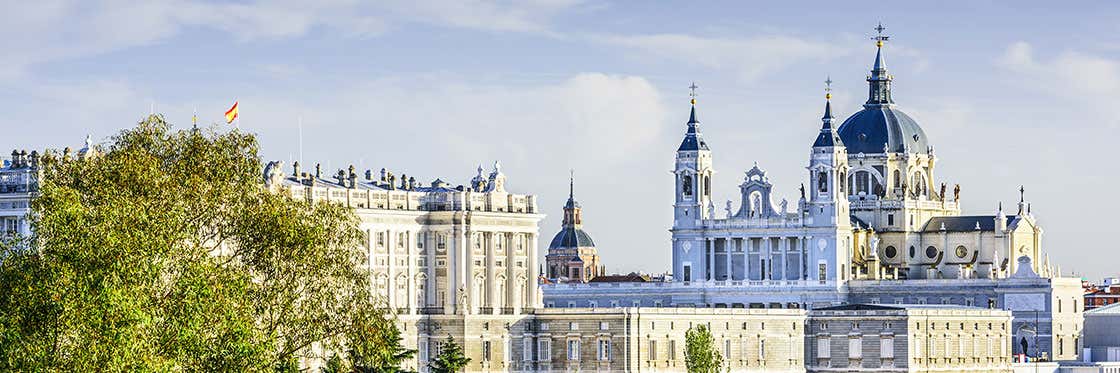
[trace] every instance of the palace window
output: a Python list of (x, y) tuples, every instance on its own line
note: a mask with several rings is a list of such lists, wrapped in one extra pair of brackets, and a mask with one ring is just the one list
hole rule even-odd
[[(538, 341), (538, 361), (551, 361), (551, 339), (544, 338)], [(541, 330), (547, 330), (546, 328)]]
[(523, 361), (532, 361), (532, 337), (523, 337)]
[(568, 360), (572, 361), (576, 361), (580, 360), (580, 343), (578, 339), (570, 339), (567, 341), (568, 351)]
[(485, 361), (490, 361), (491, 359), (491, 341), (487, 340), (483, 342), (483, 349), (482, 360)]
[(831, 358), (831, 349), (830, 337), (819, 337), (817, 341), (817, 357), (819, 358), (826, 359)]
[(649, 349), (648, 354), (649, 360), (656, 360), (658, 359), (657, 350), (657, 342), (656, 340), (653, 340), (649, 341)]
[(599, 342), (599, 346), (598, 357), (600, 361), (609, 361), (611, 358), (611, 341), (608, 339), (600, 339)]
[(849, 338), (849, 359), (862, 359), (862, 338), (857, 336), (853, 338)]
[(894, 337), (885, 337), (881, 338), (880, 345), (880, 357), (884, 359), (894, 359)]

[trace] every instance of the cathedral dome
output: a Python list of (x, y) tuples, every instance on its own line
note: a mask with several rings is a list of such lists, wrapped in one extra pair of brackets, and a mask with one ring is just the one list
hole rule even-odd
[(925, 152), (928, 147), (927, 139), (925, 133), (914, 119), (891, 105), (870, 105), (846, 119), (838, 129), (838, 133), (849, 154), (877, 154), (887, 152)]
[[(900, 110), (896, 108), (891, 92), (893, 77), (887, 70), (882, 50), (887, 37), (880, 35), (876, 40), (877, 52), (871, 72), (867, 79), (869, 86), (868, 101), (863, 105), (864, 109), (854, 114), (842, 123), (837, 132), (846, 148), (848, 154), (879, 154), (890, 152), (922, 153), (928, 150), (928, 143), (925, 133), (915, 120)], [(878, 31), (882, 32), (881, 26)]]
[(591, 237), (586, 232), (579, 228), (571, 227), (566, 227), (556, 234), (549, 245), (549, 249), (569, 248), (588, 247), (596, 247)]
[(564, 216), (562, 224), (562, 228), (554, 237), (549, 246), (549, 249), (561, 249), (587, 247), (594, 247), (595, 245), (590, 236), (582, 228), (581, 206), (574, 198), (574, 173), (570, 181), (570, 191), (569, 198), (564, 207)]

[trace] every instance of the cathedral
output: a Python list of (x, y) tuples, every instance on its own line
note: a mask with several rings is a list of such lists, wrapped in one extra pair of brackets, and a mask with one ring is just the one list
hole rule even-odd
[(546, 255), (547, 275), (547, 280), (557, 282), (587, 282), (603, 273), (596, 247), (590, 236), (583, 230), (581, 208), (574, 198), (574, 176), (570, 182), (570, 190), (569, 197), (563, 209), (564, 214), (561, 231), (556, 234), (550, 244)]
[(758, 165), (747, 171), (740, 187), (741, 198), (737, 208), (728, 200), (723, 216), (716, 211), (710, 188), (714, 171), (711, 149), (702, 137), (694, 100), (687, 131), (677, 152), (675, 172), (677, 180), (674, 223), (672, 230), (675, 281), (776, 281), (827, 284), (848, 280), (975, 278), (1002, 278), (1017, 270), (1014, 258), (1029, 257), (1034, 272), (1050, 273), (1051, 269), (1040, 261), (1042, 231), (1022, 199), (1015, 214), (1005, 214), (1001, 207), (992, 215), (961, 215), (959, 184), (947, 195), (947, 184), (936, 179), (934, 148), (919, 124), (898, 107), (891, 94), (892, 75), (888, 72), (883, 56), (884, 37), (878, 38), (875, 60), (868, 78), (868, 97), (862, 109), (837, 126), (831, 110), (831, 94), (827, 94), (821, 128), (810, 148), (808, 166), (809, 189), (802, 185), (796, 206), (783, 199), (775, 206), (771, 196), (773, 186)]
[[(960, 185), (949, 186), (937, 178), (935, 147), (917, 121), (902, 111), (892, 95), (892, 80), (883, 55), (887, 38), (879, 27), (874, 61), (867, 77), (867, 99), (862, 109), (839, 123), (832, 113), (830, 86), (826, 91), (819, 131), (808, 138), (807, 185), (800, 185), (798, 201), (774, 201), (768, 173), (757, 165), (746, 171), (739, 189), (739, 201), (727, 201), (720, 212), (711, 194), (715, 169), (712, 144), (703, 137), (694, 93), (683, 139), (676, 151), (673, 173), (675, 187), (671, 233), (672, 283), (614, 286), (545, 284), (545, 307), (582, 307), (591, 304), (686, 307), (819, 309), (852, 303), (895, 304), (939, 304), (1011, 310), (1016, 317), (1016, 353), (1045, 350), (1054, 358), (1073, 356), (1081, 322), (1078, 280), (1060, 277), (1042, 251), (1042, 231), (1019, 187), (1019, 205), (1006, 212), (1000, 204), (991, 204), (991, 214), (961, 214)], [(1026, 321), (1041, 313), (1045, 322)]]

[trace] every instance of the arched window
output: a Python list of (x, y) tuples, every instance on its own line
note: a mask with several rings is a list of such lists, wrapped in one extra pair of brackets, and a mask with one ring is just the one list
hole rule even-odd
[(909, 249), (909, 257), (913, 258), (916, 254), (916, 249), (914, 246), (910, 246)]
[(692, 183), (692, 179), (691, 175), (687, 174), (683, 174), (681, 177), (681, 182), (682, 194), (686, 196), (692, 196), (692, 190), (693, 188)]
[(705, 175), (704, 178), (704, 185), (703, 187), (704, 191), (704, 195), (710, 197), (711, 193), (710, 182), (710, 175)]
[(927, 194), (927, 190), (925, 180), (921, 172), (914, 173), (912, 178), (911, 189), (915, 195), (919, 196), (923, 196)]
[(817, 177), (818, 187), (818, 191), (821, 193), (828, 193), (828, 176), (826, 172), (819, 172)]
[(900, 175), (900, 171), (898, 170), (894, 170), (893, 173), (893, 187), (896, 188), (900, 187), (901, 182)]
[(865, 171), (857, 171), (854, 175), (853, 179), (854, 179), (855, 192), (854, 195), (867, 195), (871, 193), (870, 184), (871, 174)]

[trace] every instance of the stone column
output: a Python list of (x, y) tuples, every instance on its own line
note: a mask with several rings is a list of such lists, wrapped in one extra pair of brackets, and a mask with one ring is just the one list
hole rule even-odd
[(791, 246), (790, 237), (782, 237), (779, 247), (781, 251), (782, 257), (781, 278), (783, 281), (788, 279), (788, 252)]
[(525, 289), (529, 303), (525, 306), (534, 308), (540, 306), (538, 296), (538, 245), (538, 233), (531, 233), (529, 237), (529, 243), (527, 249), (528, 260), (529, 264), (527, 270), (529, 276), (525, 285)]
[(388, 301), (390, 308), (395, 309), (402, 306), (397, 304), (396, 291), (397, 284), (396, 281), (396, 267), (395, 238), (392, 231), (386, 230), (381, 233), (386, 236), (384, 241), (388, 259)]
[(466, 314), (471, 314), (475, 313), (475, 302), (478, 296), (475, 292), (476, 285), (474, 283), (474, 250), (475, 242), (481, 238), (475, 238), (473, 233), (470, 229), (466, 229), (464, 233), (464, 239), (465, 263), (462, 263), (466, 270), (463, 274), (465, 278), (465, 290), (467, 297), (465, 304)]
[(417, 306), (416, 287), (415, 277), (416, 271), (416, 259), (414, 255), (415, 246), (413, 232), (410, 231), (406, 233), (405, 243), (407, 262), (407, 277), (406, 281), (407, 297), (407, 303), (409, 310), (409, 314), (415, 314)]
[(714, 281), (716, 278), (715, 253), (715, 245), (713, 240), (709, 238), (705, 238), (705, 246), (709, 251), (709, 258), (707, 267), (708, 275), (707, 281)]
[(516, 249), (517, 245), (522, 243), (523, 235), (519, 233), (511, 233), (506, 235), (506, 239), (504, 255), (504, 260), (506, 272), (505, 291), (505, 301), (501, 302), (503, 307), (514, 309), (514, 313), (518, 312), (522, 302), (516, 297), (517, 291), (516, 274), (515, 270), (517, 261), (516, 254)]
[(817, 265), (815, 257), (816, 249), (813, 245), (811, 236), (803, 236), (803, 256), (805, 259), (805, 266), (806, 270), (805, 277), (806, 280), (811, 280), (815, 279), (817, 269)]
[(463, 242), (462, 232), (458, 226), (454, 226), (448, 234), (446, 241), (446, 254), (448, 270), (446, 278), (444, 300), (444, 314), (458, 312), (462, 310), (456, 310), (457, 304), (459, 286), (464, 283), (464, 257), (462, 252)]
[(425, 298), (426, 300), (422, 306), (427, 307), (434, 305), (435, 295), (438, 294), (435, 290), (436, 284), (435, 270), (436, 264), (435, 253), (438, 245), (437, 236), (440, 232), (424, 232), (424, 254), (426, 257), (426, 272), (427, 278), (425, 284)]
[(749, 237), (741, 238), (743, 245), (743, 260), (744, 266), (743, 281), (751, 281), (749, 268), (750, 264), (750, 257), (749, 255), (750, 251), (753, 246), (753, 238)]
[(725, 239), (725, 257), (726, 281), (733, 281), (732, 264), (732, 248), (733, 244), (732, 239), (729, 235)]
[(485, 286), (486, 292), (485, 303), (481, 307), (490, 307), (494, 311), (500, 311), (495, 309), (497, 304), (497, 283), (495, 269), (496, 265), (497, 247), (501, 241), (503, 234), (499, 232), (490, 232), (485, 234), (488, 239), (484, 245), (485, 253), (485, 275), (486, 273)]
[(772, 279), (772, 267), (771, 242), (771, 238), (767, 236), (768, 237), (763, 237), (763, 246), (760, 250), (760, 257), (765, 257), (765, 266), (761, 265), (761, 260), (760, 263), (760, 270), (761, 276), (759, 277), (763, 280), (768, 280)]

